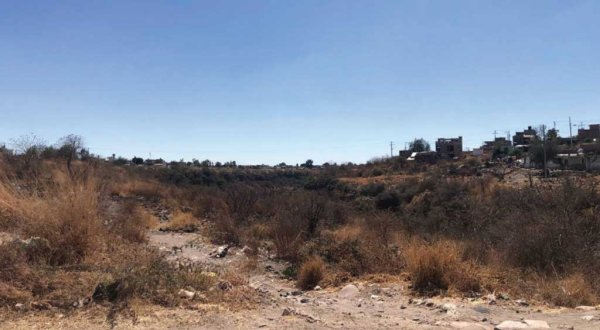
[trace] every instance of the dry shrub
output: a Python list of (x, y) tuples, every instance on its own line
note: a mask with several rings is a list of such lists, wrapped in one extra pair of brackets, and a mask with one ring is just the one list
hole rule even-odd
[(115, 233), (130, 242), (139, 243), (143, 243), (147, 241), (146, 231), (156, 225), (157, 221), (148, 213), (142, 208), (132, 201), (128, 201), (123, 206), (111, 225), (111, 232)]
[(178, 291), (183, 288), (195, 291), (207, 291), (215, 282), (216, 278), (205, 272), (200, 268), (196, 268), (179, 271), (153, 251), (137, 251), (135, 259), (121, 265), (115, 272), (110, 280), (105, 281), (98, 286), (94, 295), (96, 300), (107, 300), (111, 302), (119, 302), (126, 301), (132, 298), (140, 298), (164, 306), (174, 306), (179, 302)]
[(199, 221), (191, 213), (177, 212), (172, 218), (169, 223), (167, 227), (168, 230), (177, 231), (190, 232), (196, 232), (199, 226)]
[(431, 293), (440, 290), (454, 289), (463, 292), (471, 292), (480, 290), (479, 279), (474, 265), (460, 261), (460, 256), (462, 252), (458, 244), (450, 241), (439, 241), (429, 244), (413, 240), (404, 253), (406, 264), (406, 269), (409, 274), (414, 290)]
[(236, 225), (235, 220), (226, 213), (222, 212), (216, 216), (209, 228), (209, 235), (214, 243), (221, 244), (231, 244), (238, 245), (241, 240), (241, 232), (239, 226)]
[(545, 300), (554, 304), (554, 305), (574, 308), (574, 307), (582, 305), (595, 305), (599, 302), (597, 298), (594, 294), (594, 291), (590, 284), (587, 282), (582, 274), (577, 273), (560, 280), (548, 282), (541, 280), (542, 285), (540, 289), (542, 296)]
[(364, 228), (352, 225), (343, 227), (334, 231), (323, 231), (318, 239), (309, 242), (301, 248), (302, 255), (311, 255), (313, 254), (322, 256), (328, 263), (333, 265), (340, 270), (353, 276), (358, 276), (370, 271), (372, 257), (369, 249), (365, 246), (365, 242), (362, 238), (364, 234)]
[(61, 265), (81, 262), (88, 254), (96, 252), (101, 245), (101, 241), (106, 234), (106, 230), (99, 217), (98, 206), (101, 186), (91, 177), (89, 180), (60, 182), (51, 190), (47, 191), (43, 198), (36, 195), (30, 196), (21, 196), (17, 211), (24, 221), (22, 231), (25, 237), (39, 237), (47, 241), (49, 246), (45, 256), (45, 261), (52, 265)]
[(32, 294), (27, 290), (20, 289), (11, 284), (0, 282), (0, 305), (13, 305), (17, 303), (24, 303), (32, 298)]
[(121, 196), (126, 197), (143, 197), (149, 200), (157, 200), (165, 198), (165, 188), (156, 182), (137, 179), (129, 178), (129, 180), (119, 184), (112, 185), (112, 194)]
[(325, 272), (325, 264), (319, 257), (313, 256), (302, 264), (299, 270), (297, 277), (297, 286), (304, 290), (310, 290), (320, 283), (320, 281), (324, 278)]
[(289, 215), (289, 217), (284, 216), (280, 216), (275, 219), (275, 223), (273, 227), (273, 238), (276, 254), (277, 252), (278, 257), (285, 259), (292, 262), (296, 262), (300, 256), (300, 250), (304, 242), (303, 235), (303, 228), (305, 228), (303, 219)]

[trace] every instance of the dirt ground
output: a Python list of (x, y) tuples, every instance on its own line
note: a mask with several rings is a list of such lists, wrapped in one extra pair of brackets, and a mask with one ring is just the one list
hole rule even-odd
[[(530, 306), (513, 296), (505, 300), (488, 297), (473, 299), (439, 298), (427, 299), (412, 296), (405, 283), (398, 281), (390, 283), (377, 283), (364, 280), (354, 282), (341, 287), (332, 287), (303, 292), (296, 289), (293, 282), (280, 275), (287, 265), (271, 259), (266, 255), (260, 255), (253, 271), (243, 270), (244, 274), (248, 273), (248, 286), (254, 291), (261, 302), (250, 308), (231, 308), (225, 304), (192, 303), (180, 308), (164, 308), (134, 302), (131, 308), (135, 314), (120, 313), (112, 325), (116, 329), (325, 329), (487, 329), (536, 329), (529, 320), (544, 321), (536, 325), (539, 330), (547, 324), (550, 329), (600, 329), (600, 310), (590, 306), (584, 310), (568, 309), (554, 309), (543, 306)], [(238, 248), (231, 248), (223, 259), (210, 256), (219, 247), (212, 244), (200, 234), (151, 232), (150, 243), (160, 248), (170, 260), (183, 264), (196, 263), (218, 272), (226, 271), (242, 273), (242, 269), (248, 262), (248, 256)], [(59, 312), (30, 313), (25, 315), (12, 311), (0, 314), (0, 329), (105, 329), (111, 326), (107, 319), (108, 307), (95, 306), (66, 315)], [(502, 328), (502, 322), (510, 320), (515, 321), (510, 328)]]

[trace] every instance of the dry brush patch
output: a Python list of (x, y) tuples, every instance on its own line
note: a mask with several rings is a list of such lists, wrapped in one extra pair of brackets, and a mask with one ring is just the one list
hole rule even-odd
[(462, 253), (460, 246), (454, 242), (442, 240), (431, 243), (420, 241), (415, 239), (411, 241), (404, 251), (404, 257), (406, 261), (406, 270), (409, 276), (414, 290), (424, 293), (433, 293), (451, 290), (468, 293), (479, 292), (481, 288), (479, 277), (475, 265), (469, 262), (462, 261), (460, 257)]
[(316, 256), (309, 257), (309, 259), (302, 263), (298, 272), (297, 285), (300, 289), (307, 290), (311, 290), (321, 282), (325, 276), (325, 269), (326, 267), (322, 259)]

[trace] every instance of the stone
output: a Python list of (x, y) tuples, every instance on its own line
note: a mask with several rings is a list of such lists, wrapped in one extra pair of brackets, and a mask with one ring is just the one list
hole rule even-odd
[(302, 303), (308, 303), (309, 301), (309, 299), (308, 298), (304, 298), (299, 301)]
[(508, 320), (510, 321), (504, 321), (497, 325), (494, 329), (495, 330), (503, 330), (522, 329), (528, 329), (528, 325), (525, 323), (521, 321), (512, 321)]
[(574, 309), (582, 311), (592, 311), (596, 310), (596, 307), (592, 306), (578, 306)]
[(522, 321), (504, 321), (496, 326), (494, 329), (497, 330), (504, 330), (525, 329), (534, 329), (538, 330), (545, 329), (551, 329), (546, 321), (536, 320), (524, 320)]
[(359, 288), (352, 284), (348, 284), (338, 292), (338, 297), (341, 298), (346, 299), (350, 299), (355, 297), (360, 293)]
[(23, 310), (25, 307), (25, 305), (21, 303), (16, 303), (14, 306), (15, 309), (19, 310)]
[(228, 281), (221, 281), (217, 283), (217, 288), (221, 290), (222, 291), (229, 291), (233, 289), (233, 285)]
[(514, 302), (521, 306), (529, 306), (529, 303), (524, 299), (519, 299)]
[(472, 308), (474, 309), (473, 310), (479, 313), (484, 314), (490, 314), (490, 309), (487, 308), (482, 306), (476, 306)]
[(584, 315), (586, 316), (582, 316), (581, 319), (587, 321), (591, 321), (595, 318), (594, 317), (593, 315)]
[(229, 248), (229, 246), (228, 245), (224, 245), (219, 247), (218, 247), (216, 251), (213, 253), (213, 257), (218, 258), (223, 258), (227, 255)]
[(450, 314), (455, 314), (457, 309), (457, 306), (454, 304), (449, 303), (445, 303), (439, 307), (442, 311), (447, 313)]
[(189, 299), (193, 299), (195, 295), (195, 292), (183, 289), (181, 289), (180, 291), (179, 289), (178, 295), (180, 298)]
[(524, 320), (524, 321), (530, 328), (531, 329), (551, 329), (546, 321), (538, 320)]
[(283, 316), (287, 316), (291, 315), (295, 313), (295, 310), (294, 309), (290, 307), (287, 307), (283, 310), (282, 315)]
[(489, 294), (484, 297), (484, 299), (489, 301), (487, 302), (491, 305), (497, 304), (496, 303), (496, 298), (495, 294)]
[(376, 295), (372, 295), (369, 297), (373, 300), (382, 300), (380, 296)]
[[(472, 330), (484, 330), (487, 328), (484, 326), (476, 323), (461, 321), (458, 321), (454, 322), (450, 322), (449, 327), (453, 329)], [(446, 324), (440, 324), (440, 326), (442, 326), (446, 327)]]
[(316, 286), (315, 286), (313, 290), (316, 291), (322, 290), (322, 288), (318, 285)]
[(293, 296), (297, 296), (302, 295), (303, 292), (301, 291), (295, 291), (291, 292), (292, 297)]
[(497, 294), (497, 296), (498, 299), (506, 300), (510, 300), (510, 298), (508, 294), (504, 293), (501, 293)]

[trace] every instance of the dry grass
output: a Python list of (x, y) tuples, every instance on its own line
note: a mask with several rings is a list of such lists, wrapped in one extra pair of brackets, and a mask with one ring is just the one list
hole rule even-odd
[(145, 243), (147, 240), (147, 233), (148, 229), (157, 227), (159, 223), (157, 218), (150, 214), (136, 203), (132, 201), (126, 201), (123, 206), (119, 211), (114, 220), (110, 229), (112, 233), (120, 236), (129, 242), (138, 243)]
[(165, 187), (156, 182), (152, 181), (137, 179), (129, 178), (124, 181), (111, 186), (111, 192), (113, 195), (117, 195), (125, 197), (143, 197), (150, 200), (154, 200), (161, 199), (166, 197)]
[(325, 265), (321, 258), (313, 256), (302, 264), (298, 272), (297, 285), (300, 288), (304, 290), (311, 290), (320, 283), (323, 279), (325, 275)]
[(451, 289), (463, 292), (475, 292), (480, 290), (480, 285), (479, 280), (475, 266), (469, 263), (459, 260), (462, 252), (458, 244), (450, 241), (437, 241), (430, 244), (416, 240), (413, 240), (404, 252), (406, 264), (406, 269), (410, 277), (413, 289), (421, 292), (432, 293), (440, 290), (445, 291)]
[(190, 213), (178, 212), (174, 214), (168, 225), (166, 229), (173, 231), (194, 232), (198, 230), (199, 226), (199, 220)]
[(540, 280), (540, 289), (543, 300), (550, 302), (555, 305), (569, 307), (573, 308), (582, 305), (596, 305), (598, 302), (598, 298), (594, 295), (594, 291), (590, 284), (586, 280), (582, 274), (576, 273), (563, 279), (551, 281)]

